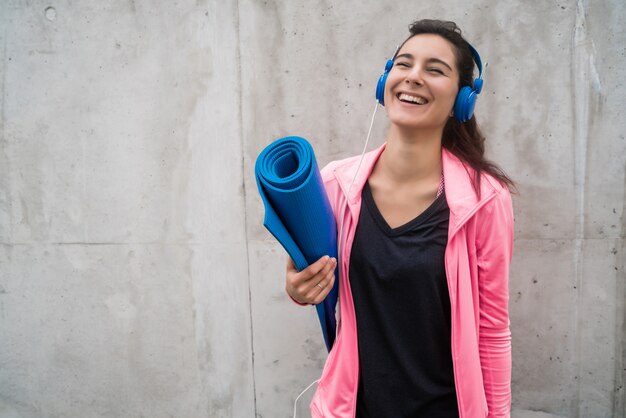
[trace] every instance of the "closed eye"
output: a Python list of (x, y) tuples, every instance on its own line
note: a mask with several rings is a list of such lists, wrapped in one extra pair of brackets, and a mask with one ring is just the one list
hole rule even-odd
[(400, 66), (407, 67), (407, 68), (411, 66), (408, 63), (404, 62), (399, 62), (395, 64), (397, 65), (395, 66)]
[(443, 75), (444, 73), (443, 71), (437, 68), (430, 68), (429, 71), (432, 72), (437, 73)]

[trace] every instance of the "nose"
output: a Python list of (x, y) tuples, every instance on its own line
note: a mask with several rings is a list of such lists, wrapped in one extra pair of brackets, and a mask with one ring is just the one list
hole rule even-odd
[(406, 84), (407, 83), (414, 83), (419, 85), (423, 85), (422, 70), (420, 65), (416, 65), (411, 68), (411, 71), (407, 72), (405, 79)]

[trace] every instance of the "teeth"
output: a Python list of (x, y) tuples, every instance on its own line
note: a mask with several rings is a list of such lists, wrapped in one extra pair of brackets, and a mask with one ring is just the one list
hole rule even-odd
[(413, 96), (406, 94), (402, 93), (399, 97), (400, 100), (409, 101), (415, 103), (419, 105), (425, 104), (427, 101), (424, 99), (420, 97)]

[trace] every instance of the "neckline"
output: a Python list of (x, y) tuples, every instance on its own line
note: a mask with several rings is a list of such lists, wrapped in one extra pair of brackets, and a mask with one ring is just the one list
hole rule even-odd
[(380, 211), (375, 201), (368, 181), (366, 181), (363, 190), (363, 199), (370, 213), (381, 230), (388, 236), (397, 236), (402, 234), (421, 224), (427, 220), (446, 202), (445, 193), (445, 188), (441, 193), (427, 208), (415, 217), (407, 222), (397, 227), (393, 228), (390, 226)]

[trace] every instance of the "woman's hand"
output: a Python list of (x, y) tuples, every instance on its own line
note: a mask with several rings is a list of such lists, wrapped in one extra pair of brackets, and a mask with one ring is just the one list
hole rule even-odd
[(336, 259), (328, 256), (324, 256), (300, 272), (298, 272), (291, 258), (288, 258), (286, 272), (286, 291), (295, 301), (301, 304), (317, 304), (321, 303), (333, 287), (335, 279), (334, 271), (337, 264)]

